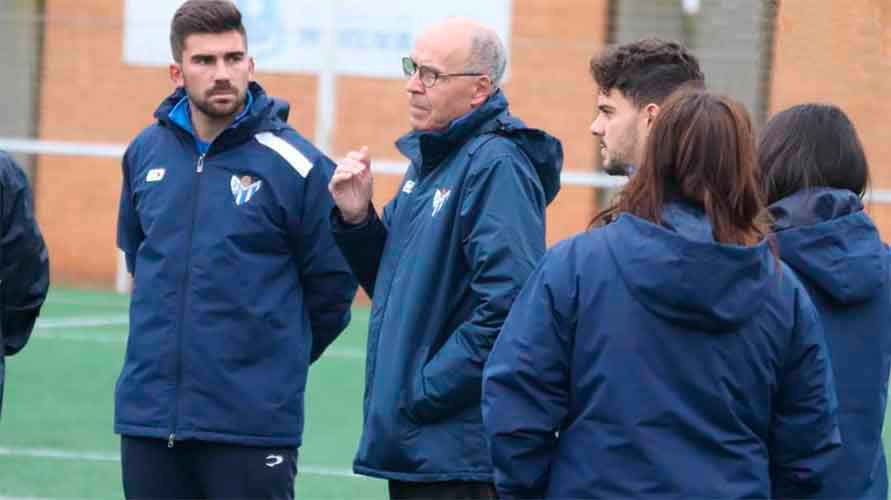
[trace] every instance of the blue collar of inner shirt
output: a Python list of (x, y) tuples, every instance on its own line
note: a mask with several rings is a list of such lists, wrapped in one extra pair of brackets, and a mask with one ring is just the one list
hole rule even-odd
[[(191, 111), (188, 101), (188, 96), (184, 96), (173, 108), (168, 115), (172, 121), (190, 134), (195, 140), (199, 154), (205, 154), (210, 147), (210, 143), (204, 142), (195, 132), (192, 124)], [(254, 100), (251, 91), (247, 90), (244, 108), (230, 125), (227, 129), (235, 128), (249, 113)]]

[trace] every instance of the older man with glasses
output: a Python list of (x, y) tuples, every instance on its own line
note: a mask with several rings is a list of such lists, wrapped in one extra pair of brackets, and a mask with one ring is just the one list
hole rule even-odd
[(482, 427), (480, 406), (482, 369), (514, 298), (545, 251), (545, 207), (557, 195), (563, 152), (559, 141), (541, 130), (530, 129), (509, 113), (507, 99), (499, 87), (506, 65), (504, 46), (492, 30), (469, 20), (451, 19), (428, 29), (418, 39), (410, 57), (403, 58), (411, 132), (396, 141), (397, 148), (411, 161), (397, 196), (378, 214), (372, 203), (371, 155), (366, 147), (350, 153), (339, 163), (329, 186), (336, 205), (332, 214), (332, 228), (338, 244), (373, 303), (369, 328), (363, 432), (354, 466), (356, 473), (388, 479), (391, 498), (495, 498), (492, 465)]

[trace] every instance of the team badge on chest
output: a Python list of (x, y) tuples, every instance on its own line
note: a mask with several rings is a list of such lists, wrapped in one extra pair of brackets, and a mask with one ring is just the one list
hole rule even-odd
[(434, 194), (432, 216), (435, 217), (437, 213), (441, 210), (443, 206), (449, 197), (452, 191), (444, 188), (436, 190)]
[(262, 181), (249, 175), (238, 176), (233, 174), (230, 184), (235, 203), (238, 206), (248, 203), (253, 196), (258, 192), (262, 185)]

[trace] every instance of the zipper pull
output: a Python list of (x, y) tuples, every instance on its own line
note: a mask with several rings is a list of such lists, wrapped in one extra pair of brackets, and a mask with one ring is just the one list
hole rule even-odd
[(175, 433), (171, 433), (169, 436), (168, 443), (168, 448), (172, 448), (174, 447)]
[(201, 155), (198, 160), (196, 169), (197, 173), (202, 173), (203, 171), (204, 163), (204, 159), (205, 155)]

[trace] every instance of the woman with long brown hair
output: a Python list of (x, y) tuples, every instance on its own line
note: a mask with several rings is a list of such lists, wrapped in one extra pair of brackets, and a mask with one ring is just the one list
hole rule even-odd
[(830, 365), (813, 305), (798, 280), (780, 263), (764, 236), (766, 228), (757, 220), (764, 207), (755, 170), (753, 133), (746, 111), (734, 101), (703, 92), (685, 92), (671, 98), (656, 118), (647, 143), (644, 162), (611, 208), (596, 217), (592, 229), (556, 246), (548, 253), (517, 298), (485, 368), (483, 414), (492, 453), (498, 491), (502, 498), (555, 498), (634, 497), (727, 498), (808, 497), (819, 492), (826, 469), (839, 442)]

